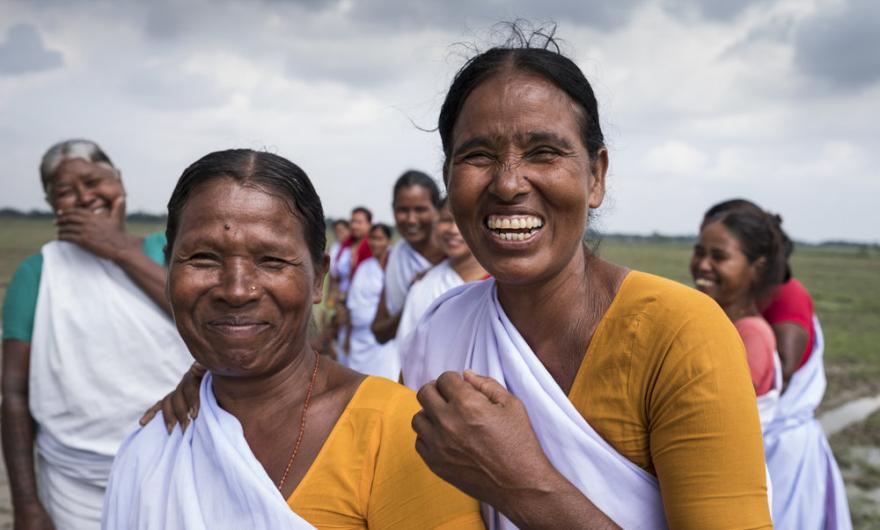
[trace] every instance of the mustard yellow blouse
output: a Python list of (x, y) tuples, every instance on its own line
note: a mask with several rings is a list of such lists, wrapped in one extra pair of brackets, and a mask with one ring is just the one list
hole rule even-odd
[(289, 507), (317, 528), (350, 529), (484, 529), (478, 503), (432, 473), (415, 451), (415, 434), (411, 427), (412, 416), (421, 409), (413, 391), (383, 378), (366, 377), (338, 420), (306, 475), (288, 499)]
[(762, 436), (744, 347), (732, 323), (712, 299), (682, 284), (632, 270), (624, 280), (617, 295), (596, 330), (568, 397), (593, 428), (622, 455), (661, 479), (661, 492), (670, 528), (772, 528), (767, 497)]

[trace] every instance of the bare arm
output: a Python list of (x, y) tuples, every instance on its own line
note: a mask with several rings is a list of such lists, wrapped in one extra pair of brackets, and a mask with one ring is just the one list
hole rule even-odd
[(772, 326), (777, 340), (777, 349), (781, 359), (783, 380), (783, 393), (785, 392), (792, 376), (799, 366), (803, 357), (809, 338), (809, 332), (800, 325), (793, 322), (780, 322)]
[(35, 425), (29, 410), (28, 388), (30, 343), (13, 339), (5, 339), (3, 343), (2, 380), (2, 418), (0, 422), (2, 429), (3, 454), (6, 463), (15, 519), (15, 528), (53, 528), (50, 518), (38, 499), (34, 458)]
[(383, 289), (377, 308), (377, 312), (371, 325), (371, 329), (376, 339), (380, 344), (384, 344), (395, 338), (401, 315), (390, 315), (385, 303), (385, 290)]
[(110, 216), (97, 215), (85, 210), (72, 210), (59, 213), (56, 220), (58, 228), (58, 239), (71, 242), (96, 255), (114, 261), (131, 279), (141, 289), (163, 310), (170, 315), (170, 307), (165, 296), (165, 284), (166, 272), (164, 268), (142, 253), (143, 239), (126, 232), (124, 226), (125, 202), (123, 197), (119, 197), (113, 205)]

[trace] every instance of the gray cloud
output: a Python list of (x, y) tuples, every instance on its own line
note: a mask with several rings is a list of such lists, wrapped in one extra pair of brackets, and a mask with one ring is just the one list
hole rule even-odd
[(54, 69), (63, 66), (63, 58), (60, 52), (47, 49), (39, 33), (35, 27), (29, 24), (19, 24), (8, 29), (6, 41), (0, 44), (0, 75), (17, 75)]
[(811, 77), (838, 87), (859, 88), (880, 80), (880, 32), (877, 27), (880, 16), (880, 3), (873, 0), (851, 0), (845, 7), (832, 11), (820, 11), (807, 19), (798, 27), (795, 36), (795, 63), (801, 72)]
[(736, 18), (753, 5), (767, 3), (767, 0), (663, 0), (663, 5), (669, 12), (678, 16), (691, 18), (697, 17), (718, 22), (728, 22)]

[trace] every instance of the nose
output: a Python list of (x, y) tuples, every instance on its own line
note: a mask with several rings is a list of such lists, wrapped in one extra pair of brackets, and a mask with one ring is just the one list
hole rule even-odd
[(505, 202), (514, 202), (524, 195), (528, 193), (530, 186), (523, 165), (519, 160), (507, 160), (498, 165), (489, 188), (489, 192)]
[(258, 300), (262, 293), (262, 289), (258, 281), (257, 272), (253, 263), (242, 258), (235, 258), (226, 261), (223, 265), (223, 269), (221, 273), (221, 280), (215, 291), (216, 300), (233, 307), (242, 307)]
[(82, 181), (81, 180), (74, 183), (74, 189), (76, 197), (76, 203), (77, 207), (88, 207), (96, 198), (94, 190), (93, 190)]

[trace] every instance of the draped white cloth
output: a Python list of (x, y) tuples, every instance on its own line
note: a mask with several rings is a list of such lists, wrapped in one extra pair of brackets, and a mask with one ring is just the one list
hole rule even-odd
[(352, 246), (348, 246), (337, 252), (338, 256), (334, 255), (331, 259), (330, 273), (332, 277), (338, 280), (339, 290), (343, 294), (347, 293), (350, 287), (351, 280)]
[(780, 396), (776, 416), (764, 432), (765, 454), (774, 490), (772, 515), (775, 527), (779, 529), (810, 529), (847, 530), (852, 528), (846, 493), (840, 472), (821, 426), (814, 416), (814, 412), (822, 400), (826, 385), (823, 363), (824, 339), (818, 319), (814, 316), (815, 341), (809, 361), (793, 374), (785, 393)]
[(396, 339), (400, 344), (409, 333), (413, 331), (424, 313), (438, 297), (451, 289), (465, 283), (459, 274), (449, 265), (448, 260), (445, 260), (429, 270), (422, 279), (414, 283), (408, 292), (397, 330)]
[(431, 264), (425, 257), (420, 254), (405, 240), (401, 239), (391, 250), (385, 270), (385, 303), (390, 315), (397, 315), (402, 311), (407, 294), (416, 275), (430, 268)]
[[(407, 353), (404, 359), (404, 380), (409, 387), (417, 388), (444, 372), (469, 369), (498, 381), (524, 403), (534, 430), (545, 453), (554, 466), (605, 514), (624, 528), (654, 529), (667, 527), (657, 479), (623, 457), (596, 433), (576, 409), (507, 317), (498, 301), (494, 280), (490, 279), (456, 288), (446, 293), (431, 306), (414, 331), (400, 347)], [(490, 506), (483, 505), (484, 518), (491, 529), (513, 529), (514, 525)]]
[(781, 362), (779, 357), (778, 352), (774, 352), (774, 384), (773, 388), (761, 396), (757, 396), (757, 404), (762, 431), (765, 431), (769, 425), (776, 416), (778, 409), (778, 404), (782, 388), (783, 382)]
[(241, 529), (309, 529), (313, 527), (292, 510), (247, 444), (240, 421), (219, 406), (212, 389), (212, 377), (210, 373), (203, 379), (200, 389), (201, 408), (198, 416), (184, 433), (178, 425), (169, 437), (160, 414), (146, 426), (130, 436), (123, 446), (114, 464), (105, 500), (103, 528), (107, 530), (158, 530), (167, 529), (190, 530)]
[(132, 430), (143, 411), (175, 386), (191, 363), (192, 359), (172, 322), (118, 266), (71, 243), (55, 241), (42, 247), (43, 264), (31, 347), (29, 373), (29, 403), (31, 413), (37, 424), (36, 446), (38, 455), (41, 500), (60, 529), (97, 528), (100, 523), (101, 501), (112, 461), (121, 443)]
[(400, 363), (395, 341), (390, 341), (385, 344), (378, 344), (372, 332), (371, 327), (380, 299), (384, 282), (384, 271), (376, 258), (369, 258), (360, 264), (354, 275), (346, 302), (351, 320), (350, 350), (347, 359), (347, 365), (358, 372), (385, 377), (397, 382), (400, 372)]

